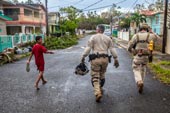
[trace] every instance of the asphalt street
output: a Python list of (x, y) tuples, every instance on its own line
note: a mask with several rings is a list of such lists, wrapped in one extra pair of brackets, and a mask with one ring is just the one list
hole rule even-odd
[[(40, 90), (36, 91), (34, 87), (34, 83), (37, 76), (38, 72), (34, 63), (34, 59), (33, 58), (30, 65), (31, 69), (29, 73), (25, 71), (26, 63), (26, 58), (21, 60), (14, 63), (7, 64), (0, 67), (0, 113), (170, 113), (170, 86), (167, 86), (154, 79), (152, 75), (148, 71), (145, 79), (144, 92), (142, 95), (138, 94), (132, 70), (131, 65), (132, 60), (130, 56), (126, 50), (120, 47), (116, 47), (118, 58), (120, 63), (120, 67), (116, 69), (113, 65), (113, 61), (109, 64), (106, 75), (106, 82), (104, 88), (104, 95), (100, 103), (95, 103), (95, 97), (93, 93), (93, 88), (91, 84), (91, 78), (89, 73), (85, 76), (79, 76), (74, 74), (74, 69), (79, 63), (81, 54), (83, 51), (90, 36), (86, 36), (80, 40), (78, 45), (62, 50), (54, 50), (55, 54), (51, 55), (45, 55), (45, 77), (48, 82), (45, 86), (40, 84)], [(88, 62), (88, 58), (86, 58), (87, 64), (90, 68), (90, 66)]]

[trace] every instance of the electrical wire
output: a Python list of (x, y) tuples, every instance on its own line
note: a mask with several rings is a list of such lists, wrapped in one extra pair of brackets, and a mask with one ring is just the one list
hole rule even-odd
[(132, 5), (127, 12), (131, 12), (130, 11), (138, 1), (139, 0), (136, 0)]
[[(84, 1), (85, 0), (80, 0), (76, 2), (70, 2), (67, 4), (63, 4), (63, 6), (66, 6), (72, 4), (76, 5)], [(58, 5), (56, 6), (48, 7), (48, 9), (56, 8), (57, 7), (62, 7)], [(83, 6), (84, 6), (84, 5), (83, 4)]]
[(76, 5), (84, 1), (85, 0), (80, 0), (73, 5)]
[(82, 9), (83, 10), (87, 9), (88, 8), (97, 4), (103, 1), (104, 0), (100, 0), (96, 2)]
[[(103, 9), (104, 8), (114, 6), (112, 5), (108, 5), (104, 6), (91, 9), (86, 9), (81, 11), (87, 11), (99, 9)], [(128, 0), (123, 0), (114, 4), (119, 4), (124, 2)]]

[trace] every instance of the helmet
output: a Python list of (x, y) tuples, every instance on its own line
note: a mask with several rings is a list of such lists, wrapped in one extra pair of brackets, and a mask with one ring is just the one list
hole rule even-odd
[(148, 24), (144, 23), (143, 22), (140, 26), (140, 28), (148, 29), (149, 28)]
[(83, 63), (81, 63), (77, 66), (76, 66), (75, 70), (75, 74), (79, 75), (83, 75), (82, 76), (88, 73), (89, 71), (88, 67)]

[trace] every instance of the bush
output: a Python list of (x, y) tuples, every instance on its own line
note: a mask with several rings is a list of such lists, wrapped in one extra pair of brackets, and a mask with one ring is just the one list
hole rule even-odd
[(75, 36), (71, 36), (57, 37), (59, 38), (55, 37), (49, 37), (45, 39), (45, 47), (48, 49), (63, 49), (69, 47), (78, 43), (78, 37), (74, 35)]
[(31, 41), (33, 42), (30, 41), (19, 45), (19, 47), (22, 47), (20, 48), (25, 47), (31, 46), (32, 48), (34, 44), (35, 46), (36, 42), (37, 41)]

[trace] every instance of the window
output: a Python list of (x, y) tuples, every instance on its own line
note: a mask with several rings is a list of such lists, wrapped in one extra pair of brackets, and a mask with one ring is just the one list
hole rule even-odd
[(5, 15), (13, 19), (14, 20), (18, 20), (18, 15), (20, 15), (20, 9), (18, 8), (5, 8), (4, 11), (4, 15)]
[(24, 15), (27, 16), (32, 16), (32, 11), (27, 9), (24, 9)]
[(39, 18), (39, 12), (34, 12), (34, 16), (35, 18)]
[(7, 8), (7, 10), (5, 7), (4, 12), (4, 14), (8, 16), (11, 15), (19, 15), (20, 11), (20, 9), (18, 8), (9, 8), (11, 9)]
[(159, 24), (159, 16), (156, 16), (156, 24)]
[(41, 19), (43, 19), (43, 15), (45, 14), (41, 13)]
[(156, 28), (154, 28), (154, 32), (156, 33)]

